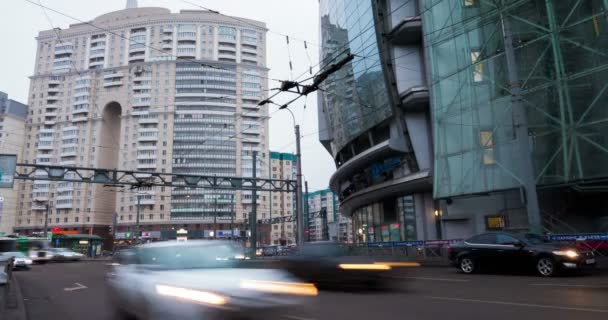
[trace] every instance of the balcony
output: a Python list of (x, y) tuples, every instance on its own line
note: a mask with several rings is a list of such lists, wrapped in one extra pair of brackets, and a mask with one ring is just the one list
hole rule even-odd
[(63, 90), (62, 89), (60, 86), (49, 86), (47, 90), (48, 93), (57, 93)]
[(156, 162), (152, 163), (138, 163), (137, 165), (137, 169), (155, 169), (156, 167)]
[(65, 166), (75, 166), (77, 164), (76, 159), (67, 159), (63, 160), (63, 158), (60, 162), (60, 165)]
[(155, 203), (155, 199), (153, 198), (151, 199), (140, 199), (139, 201), (140, 205), (154, 205)]
[(40, 134), (42, 134), (51, 133), (51, 134), (55, 133), (55, 129), (51, 128), (43, 128), (41, 129), (40, 130)]
[(140, 150), (144, 151), (142, 150), (157, 150), (157, 146), (155, 145), (138, 145), (137, 148), (138, 152)]
[(55, 53), (56, 57), (58, 55), (70, 54), (69, 55), (73, 54), (74, 50), (73, 47), (63, 46), (65, 47), (61, 47), (55, 48)]
[[(89, 59), (104, 58), (105, 56), (105, 52), (101, 51), (102, 52), (97, 52), (91, 53), (90, 52)], [(99, 49), (104, 49), (102, 48), (95, 48), (96, 50)]]
[(44, 116), (47, 117), (57, 117), (58, 113), (56, 112), (48, 111), (46, 112), (45, 112)]
[(57, 95), (48, 95), (46, 99), (47, 99), (47, 102), (53, 101), (57, 101), (59, 100), (59, 96)]
[(158, 135), (156, 134), (150, 134), (144, 135), (140, 134), (138, 137), (138, 141), (157, 141), (158, 139)]
[(72, 202), (70, 201), (68, 202), (66, 202), (56, 203), (55, 206), (57, 209), (61, 209), (72, 208)]
[(158, 117), (154, 116), (141, 116), (143, 117), (139, 117), (138, 123), (141, 125), (148, 124), (158, 124), (159, 122), (159, 121)]
[(132, 110), (131, 115), (136, 116), (145, 116), (149, 115), (149, 110), (147, 109), (133, 109), (133, 112)]
[(89, 62), (89, 68), (94, 68), (99, 66), (103, 66), (104, 64), (104, 60), (99, 60), (101, 61), (97, 61)]
[(57, 187), (57, 192), (61, 192), (70, 191), (74, 189), (73, 183), (69, 183), (63, 184), (60, 183)]
[(152, 128), (139, 128), (138, 132), (143, 133), (150, 132), (154, 133), (158, 133), (158, 128), (154, 127), (150, 127)]
[(43, 123), (45, 124), (43, 125), (54, 125), (58, 122), (57, 121), (56, 119), (45, 119)]
[(257, 65), (257, 57), (255, 57), (241, 56), (241, 62), (243, 63), (247, 63)]
[[(77, 155), (77, 151), (75, 150), (71, 150), (73, 151), (69, 151), (61, 152), (60, 157), (64, 158), (71, 157), (76, 157)], [(68, 160), (67, 158), (66, 161)]]
[(47, 82), (49, 86), (52, 85), (58, 85), (62, 83), (64, 81), (57, 79), (49, 79), (48, 82)]
[(52, 141), (40, 141), (38, 144), (38, 145), (37, 149), (42, 151), (45, 150), (53, 150), (54, 148)]
[(112, 79), (110, 80), (104, 80), (103, 86), (106, 87), (111, 87), (120, 86), (122, 85), (122, 81), (121, 79), (115, 80), (117, 79)]
[(132, 102), (132, 106), (135, 107), (150, 106), (151, 102), (151, 101), (149, 98), (144, 100), (138, 99), (133, 99)]
[(236, 54), (228, 53), (218, 53), (218, 59), (224, 58), (227, 59), (236, 59)]
[(157, 154), (155, 153), (153, 154), (138, 154), (137, 156), (137, 160), (145, 160), (143, 159), (153, 160), (157, 159)]
[(88, 115), (86, 114), (80, 114), (76, 116), (73, 116), (73, 117), (71, 121), (73, 122), (71, 123), (84, 122), (88, 121)]
[(46, 210), (46, 206), (44, 205), (36, 204), (32, 203), (31, 208), (31, 210), (38, 211), (44, 211)]
[[(256, 56), (258, 52), (257, 48), (253, 48), (242, 46), (241, 48), (241, 52), (244, 53), (256, 54)], [(220, 49), (225, 50), (225, 49), (220, 48)]]

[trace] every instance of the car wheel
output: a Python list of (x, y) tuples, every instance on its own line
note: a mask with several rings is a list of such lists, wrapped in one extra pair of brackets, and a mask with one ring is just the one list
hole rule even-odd
[(542, 276), (546, 277), (550, 277), (555, 275), (557, 271), (557, 267), (554, 260), (552, 258), (548, 257), (542, 257), (537, 260), (536, 267), (536, 271)]
[(475, 272), (476, 270), (476, 265), (475, 261), (471, 258), (467, 256), (465, 256), (460, 259), (459, 266), (461, 271), (466, 274), (471, 274)]

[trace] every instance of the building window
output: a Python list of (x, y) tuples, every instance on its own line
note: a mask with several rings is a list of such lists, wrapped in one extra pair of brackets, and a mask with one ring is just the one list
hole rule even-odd
[(477, 0), (463, 0), (464, 2), (464, 6), (467, 7), (473, 7), (477, 5)]
[(474, 83), (475, 82), (483, 82), (484, 80), (483, 71), (483, 63), (479, 62), (480, 58), (481, 52), (477, 50), (472, 50), (470, 56), (471, 54), (471, 63), (473, 66), (473, 74), (472, 74)]
[(489, 230), (503, 230), (505, 227), (505, 217), (503, 216), (487, 216), (485, 217), (486, 223), (486, 229)]
[(79, 221), (79, 217), (75, 217), (75, 222), (78, 223)]
[(480, 130), (480, 141), (482, 152), (482, 163), (485, 165), (491, 165), (495, 163), (494, 151), (493, 132), (492, 130)]

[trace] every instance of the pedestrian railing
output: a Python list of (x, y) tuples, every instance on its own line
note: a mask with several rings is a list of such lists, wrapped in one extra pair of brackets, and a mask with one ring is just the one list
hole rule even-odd
[(14, 257), (2, 257), (0, 254), (0, 314), (4, 313), (8, 306), (8, 302), (10, 294), (10, 285), (12, 277), (12, 273), (14, 261)]

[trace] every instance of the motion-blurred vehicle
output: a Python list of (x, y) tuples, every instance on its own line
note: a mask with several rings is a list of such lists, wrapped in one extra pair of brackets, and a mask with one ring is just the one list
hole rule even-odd
[(42, 264), (53, 260), (54, 259), (54, 255), (50, 249), (51, 248), (43, 248), (39, 249), (35, 249), (28, 251), (28, 255), (33, 262), (36, 263)]
[(305, 281), (313, 283), (320, 288), (332, 288), (336, 289), (359, 288), (385, 288), (389, 286), (391, 281), (391, 266), (386, 264), (376, 262), (372, 259), (368, 257), (354, 256), (349, 256), (346, 248), (332, 241), (307, 242), (294, 253), (281, 259), (281, 263), (284, 268), (295, 276)]
[(220, 241), (191, 240), (183, 242), (169, 241), (141, 245), (116, 253), (107, 277), (108, 293), (116, 314), (113, 319), (137, 318), (142, 319), (229, 319), (244, 317), (248, 319), (263, 318), (270, 318), (288, 307), (304, 302), (305, 298), (317, 295), (317, 287), (308, 283), (302, 283), (285, 271), (268, 269), (253, 269), (254, 261), (242, 259), (243, 254), (237, 250), (230, 242)]
[(554, 276), (561, 271), (568, 270), (579, 270), (596, 264), (595, 256), (592, 251), (581, 250), (572, 245), (556, 242), (551, 242), (541, 235), (529, 233), (495, 232), (477, 235), (449, 247), (449, 258), (453, 265), (457, 266), (463, 273), (470, 274), (478, 271), (482, 268), (514, 270), (513, 269), (525, 269), (534, 270), (540, 275), (546, 277)]
[(8, 258), (13, 257), (14, 259), (13, 269), (29, 269), (31, 264), (33, 263), (32, 259), (31, 259), (21, 252), (2, 252), (0, 255), (3, 258)]
[(80, 261), (84, 256), (83, 254), (75, 252), (66, 248), (51, 248), (48, 250), (52, 253), (53, 257), (52, 260), (55, 261), (61, 262), (74, 261)]

